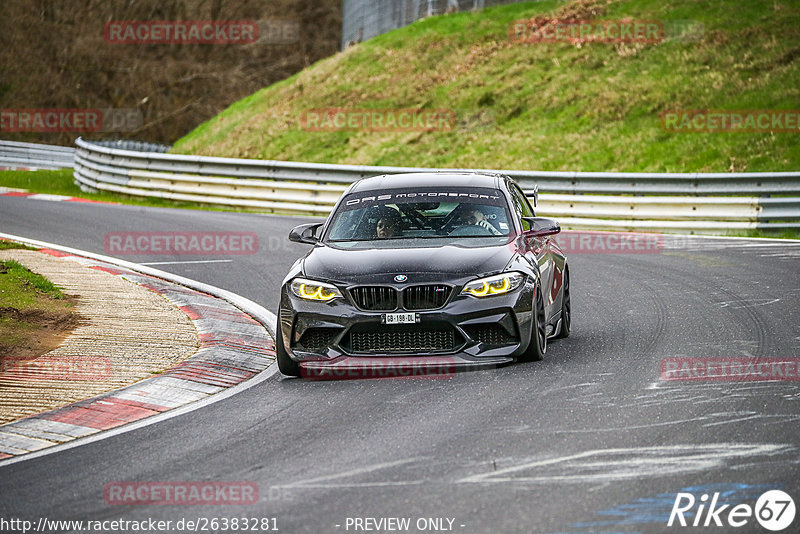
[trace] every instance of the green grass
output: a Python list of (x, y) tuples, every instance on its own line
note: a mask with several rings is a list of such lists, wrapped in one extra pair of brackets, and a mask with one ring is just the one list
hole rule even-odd
[(42, 296), (47, 296), (53, 299), (62, 300), (64, 296), (61, 289), (44, 277), (29, 270), (15, 260), (5, 260), (0, 263), (0, 307), (13, 307), (19, 309), (30, 308)]
[(29, 250), (39, 250), (24, 244), (12, 241), (7, 240), (0, 238), (0, 250), (16, 249)]
[[(74, 303), (65, 297), (61, 289), (41, 275), (32, 272), (16, 261), (3, 259), (0, 263), (0, 353), (12, 355), (21, 347), (26, 347), (32, 335), (37, 337), (48, 334), (47, 317), (63, 317), (71, 314)], [(8, 242), (0, 242), (1, 245)]]
[(800, 240), (800, 230), (785, 229), (787, 230), (751, 230), (740, 232), (727, 233), (726, 236), (741, 237), (761, 238), (784, 239), (789, 239)]
[[(506, 5), (477, 12), (431, 17), (377, 37), (317, 63), (294, 76), (243, 99), (179, 140), (172, 151), (178, 153), (332, 163), (447, 167), (593, 171), (702, 172), (797, 170), (800, 165), (800, 134), (672, 133), (661, 130), (660, 112), (679, 109), (800, 109), (800, 6), (792, 0), (717, 0), (709, 3), (692, 0), (579, 0), (566, 3), (553, 0)], [(589, 43), (579, 47), (565, 43), (522, 44), (509, 41), (509, 27), (513, 21), (541, 15), (604, 19), (690, 20), (705, 26), (701, 41), (670, 39), (655, 45)], [(354, 109), (416, 108), (454, 110), (463, 124), (450, 132), (315, 132), (302, 129), (300, 120), (305, 110), (331, 107)], [(477, 115), (485, 118), (476, 125), (469, 120)]]
[(171, 201), (157, 198), (141, 197), (135, 197), (106, 192), (91, 193), (83, 192), (74, 182), (72, 169), (63, 169), (61, 170), (18, 171), (0, 171), (0, 187), (6, 187), (16, 189), (22, 189), (34, 193), (43, 193), (76, 197), (105, 202), (115, 202), (138, 205), (162, 207), (176, 207), (191, 208), (197, 206), (192, 203)]

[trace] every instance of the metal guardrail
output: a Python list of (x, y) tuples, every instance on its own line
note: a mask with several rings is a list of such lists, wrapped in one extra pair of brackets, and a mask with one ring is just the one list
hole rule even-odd
[[(557, 217), (565, 228), (718, 233), (730, 230), (800, 228), (800, 195), (800, 178), (800, 172), (760, 173), (631, 173), (492, 171), (511, 175), (528, 191), (538, 184), (540, 194), (537, 215)], [(326, 215), (347, 185), (358, 179), (375, 175), (469, 169), (444, 169), (342, 165), (181, 155), (120, 149), (97, 144), (78, 138), (75, 156), (75, 180), (85, 191), (103, 190), (132, 195), (264, 210), (280, 213)]]
[(342, 6), (342, 49), (346, 48), (348, 44), (361, 42), (394, 29), (402, 27), (415, 21), (429, 16), (452, 12), (475, 10), (497, 5), (518, 2), (524, 0), (344, 0)]
[(171, 146), (162, 144), (145, 142), (132, 140), (92, 140), (91, 143), (108, 148), (114, 148), (126, 150), (130, 150), (140, 152), (148, 152), (167, 153), (171, 148)]
[(4, 170), (15, 169), (29, 170), (42, 169), (53, 169), (72, 168), (75, 149), (70, 147), (9, 141), (0, 141), (0, 169)]

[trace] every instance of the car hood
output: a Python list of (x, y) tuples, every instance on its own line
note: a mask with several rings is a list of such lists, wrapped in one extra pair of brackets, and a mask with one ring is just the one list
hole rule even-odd
[(303, 260), (303, 274), (310, 278), (346, 283), (393, 283), (395, 275), (407, 275), (408, 283), (431, 282), (460, 279), (503, 270), (513, 256), (512, 247), (504, 244), (495, 246), (467, 247), (449, 245), (432, 247), (358, 249), (358, 250), (335, 248), (327, 245), (315, 247)]

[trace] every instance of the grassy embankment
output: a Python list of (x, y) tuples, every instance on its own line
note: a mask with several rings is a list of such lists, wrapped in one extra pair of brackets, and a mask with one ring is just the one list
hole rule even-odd
[[(671, 110), (718, 109), (800, 109), (800, 26), (800, 6), (788, 0), (718, 0), (710, 3), (693, 0), (583, 0), (570, 2), (550, 1), (513, 4), (478, 12), (432, 17), (377, 37), (317, 63), (290, 78), (266, 88), (238, 102), (179, 140), (172, 151), (180, 153), (333, 163), (545, 170), (684, 172), (767, 171), (799, 170), (800, 164), (800, 133), (673, 133), (662, 130), (660, 113)], [(604, 20), (629, 18), (664, 21), (670, 37), (656, 44), (558, 43), (519, 44), (508, 37), (512, 22), (542, 15)], [(406, 108), (453, 109), (461, 124), (452, 131), (413, 132), (309, 131), (301, 127), (304, 111), (329, 107), (372, 110)]]
[[(59, 345), (63, 339), (78, 324), (78, 319), (73, 310), (75, 305), (74, 300), (63, 294), (62, 290), (44, 277), (32, 272), (16, 261), (3, 259), (0, 263), (0, 357), (12, 359), (5, 367), (0, 363), (0, 370), (12, 366), (15, 360), (33, 358), (45, 353)], [(0, 250), (12, 248), (30, 248), (12, 242), (0, 241)]]

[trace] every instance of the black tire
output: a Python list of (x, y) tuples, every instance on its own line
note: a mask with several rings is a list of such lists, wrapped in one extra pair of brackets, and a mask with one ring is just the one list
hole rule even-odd
[(547, 347), (547, 329), (544, 305), (539, 285), (537, 286), (535, 298), (534, 317), (534, 327), (531, 332), (531, 340), (525, 353), (520, 357), (520, 361), (541, 361), (544, 357)]
[(281, 373), (288, 376), (296, 377), (300, 377), (300, 368), (299, 364), (292, 360), (286, 352), (283, 341), (283, 337), (280, 328), (280, 323), (278, 323), (278, 330), (275, 337), (275, 346), (276, 358), (278, 363), (278, 367)]
[(569, 270), (565, 268), (564, 279), (562, 290), (562, 300), (561, 325), (559, 333), (555, 338), (565, 338), (569, 337), (571, 329), (571, 302), (569, 282)]

